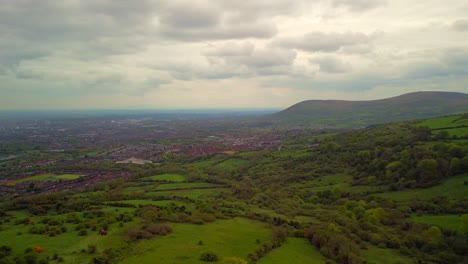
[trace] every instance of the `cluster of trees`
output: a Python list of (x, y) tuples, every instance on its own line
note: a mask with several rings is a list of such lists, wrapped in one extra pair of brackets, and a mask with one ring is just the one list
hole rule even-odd
[(468, 147), (454, 141), (431, 141), (431, 130), (424, 127), (416, 127), (407, 123), (381, 126), (361, 131), (351, 132), (341, 135), (336, 139), (340, 144), (342, 155), (336, 155), (353, 168), (352, 172), (357, 184), (389, 184), (394, 189), (422, 187), (426, 187), (437, 184), (441, 180), (450, 176), (468, 172)]

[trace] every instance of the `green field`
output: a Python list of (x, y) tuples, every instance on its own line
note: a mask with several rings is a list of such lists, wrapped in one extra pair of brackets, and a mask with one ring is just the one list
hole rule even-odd
[(171, 197), (175, 196), (180, 197), (185, 197), (193, 199), (199, 199), (208, 197), (220, 192), (220, 191), (229, 190), (226, 188), (217, 188), (215, 189), (197, 189), (175, 190), (163, 191), (159, 191), (148, 193), (148, 195), (159, 196)]
[(412, 216), (411, 219), (413, 222), (426, 224), (431, 225), (435, 225), (448, 230), (460, 230), (461, 228), (461, 216), (457, 215), (424, 215), (420, 216)]
[(287, 264), (291, 263), (298, 264), (321, 264), (325, 263), (327, 259), (320, 254), (318, 250), (305, 239), (301, 238), (294, 238), (290, 237), (282, 246), (272, 251), (262, 258), (256, 263), (261, 264)]
[[(96, 245), (98, 250), (101, 251), (105, 248), (118, 248), (122, 247), (126, 244), (122, 239), (122, 233), (123, 229), (116, 224), (110, 226), (108, 236), (101, 236), (96, 232), (88, 230), (88, 236), (78, 236), (72, 224), (64, 224), (69, 231), (51, 238), (50, 236), (33, 234), (27, 233), (32, 225), (3, 225), (4, 230), (0, 231), (0, 245), (7, 245), (11, 247), (17, 252), (22, 252), (27, 248), (38, 246), (42, 247), (45, 251), (40, 255), (51, 256), (55, 253), (64, 258), (64, 263), (77, 264), (88, 263), (92, 257), (98, 254), (90, 254), (79, 252), (83, 249), (87, 249), (88, 245)], [(37, 220), (41, 218), (31, 218)]]
[(242, 159), (234, 158), (230, 158), (220, 163), (216, 164), (216, 166), (224, 169), (230, 171), (237, 169), (237, 167), (244, 165), (249, 163), (249, 161)]
[(74, 180), (79, 178), (83, 176), (84, 175), (70, 174), (63, 174), (59, 175), (51, 173), (45, 173), (47, 174), (42, 174), (23, 178), (6, 182), (5, 185), (12, 186), (25, 182), (40, 181), (50, 181), (69, 180)]
[[(247, 260), (248, 254), (254, 251), (258, 246), (256, 240), (263, 242), (269, 240), (271, 232), (265, 224), (242, 218), (235, 218), (228, 220), (218, 220), (212, 223), (202, 225), (180, 224), (171, 224), (173, 227), (173, 232), (166, 236), (140, 242), (136, 244), (133, 252), (134, 256), (125, 259), (120, 263), (127, 264), (150, 264), (154, 263), (175, 264), (198, 264), (207, 263), (199, 260), (200, 255), (204, 252), (210, 251), (216, 253), (220, 258), (225, 257), (239, 257)], [(202, 241), (202, 245), (199, 245), (199, 241)]]
[(195, 162), (190, 164), (190, 166), (198, 167), (202, 168), (203, 167), (207, 167), (212, 165), (218, 161), (214, 160), (204, 160), (206, 161)]
[(454, 198), (468, 198), (468, 185), (464, 185), (464, 181), (468, 181), (468, 174), (464, 174), (466, 175), (461, 175), (452, 177), (444, 181), (440, 184), (426, 189), (416, 189), (383, 193), (375, 195), (378, 196), (398, 201), (404, 201), (414, 199), (428, 200), (429, 199), (440, 196), (444, 196)]
[(426, 127), (427, 126), (433, 129), (433, 134), (437, 134), (441, 131), (446, 131), (452, 136), (454, 135), (459, 136), (463, 136), (468, 135), (468, 119), (463, 115), (456, 115), (452, 116), (428, 119), (418, 124)]
[(468, 125), (468, 119), (464, 118), (461, 117), (464, 115), (454, 115), (452, 116), (451, 116), (435, 118), (428, 119), (420, 123), (419, 124), (419, 125), (426, 126), (430, 127), (432, 129), (436, 129), (450, 127), (454, 127), (464, 125)]
[(112, 206), (112, 203), (124, 203), (133, 205), (137, 206), (142, 205), (144, 206), (149, 205), (161, 206), (165, 206), (175, 203), (173, 204), (180, 205), (184, 205), (185, 203), (180, 201), (166, 200), (152, 201), (154, 200), (122, 200), (118, 201), (113, 201), (105, 204), (108, 204)]
[(208, 183), (202, 182), (199, 182), (195, 183), (178, 183), (162, 184), (158, 186), (155, 190), (171, 190), (190, 189), (196, 189), (211, 188), (215, 188), (222, 187), (221, 185)]
[(398, 253), (398, 251), (390, 249), (384, 249), (373, 246), (371, 246), (367, 250), (363, 252), (364, 255), (368, 261), (369, 264), (379, 264), (383, 263), (388, 264), (400, 264), (415, 263), (412, 260)]
[(163, 174), (157, 175), (141, 178), (140, 181), (153, 181), (172, 182), (184, 182), (187, 180), (186, 176), (178, 174), (170, 173), (167, 173)]

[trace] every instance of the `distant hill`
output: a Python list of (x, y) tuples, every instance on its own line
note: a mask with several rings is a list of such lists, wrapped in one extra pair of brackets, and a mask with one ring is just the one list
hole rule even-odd
[(451, 92), (414, 92), (390, 98), (370, 101), (321, 100), (309, 100), (298, 103), (278, 113), (269, 116), (269, 120), (289, 123), (344, 127), (399, 121), (422, 118), (427, 118), (458, 113), (468, 112), (468, 94)]

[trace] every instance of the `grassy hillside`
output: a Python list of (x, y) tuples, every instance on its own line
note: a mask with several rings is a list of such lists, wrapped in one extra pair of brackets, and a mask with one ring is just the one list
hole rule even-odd
[(461, 93), (441, 92), (417, 92), (386, 99), (367, 101), (320, 100), (310, 100), (301, 102), (290, 107), (285, 110), (271, 116), (270, 118), (277, 121), (301, 123), (311, 123), (315, 125), (344, 127), (408, 120), (412, 119), (433, 117), (464, 112), (468, 111), (468, 94)]

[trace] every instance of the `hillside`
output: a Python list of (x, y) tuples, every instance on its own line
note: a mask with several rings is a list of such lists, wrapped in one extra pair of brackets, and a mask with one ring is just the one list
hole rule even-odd
[(354, 126), (407, 120), (421, 118), (426, 118), (464, 112), (468, 111), (468, 94), (451, 92), (416, 92), (385, 99), (368, 101), (323, 100), (309, 100), (298, 103), (269, 117), (273, 120), (282, 122), (303, 123), (312, 123), (317, 125), (338, 126)]

